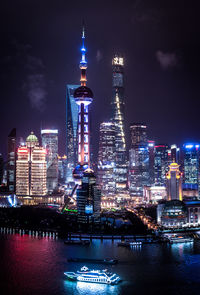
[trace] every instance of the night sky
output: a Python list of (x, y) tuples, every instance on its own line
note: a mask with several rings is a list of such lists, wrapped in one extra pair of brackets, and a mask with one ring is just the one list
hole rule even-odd
[(26, 138), (32, 130), (40, 137), (40, 128), (59, 128), (59, 149), (61, 156), (65, 151), (65, 114), (65, 92), (66, 84), (79, 84), (80, 74), (79, 66), (81, 39), (81, 26), (83, 17), (86, 25), (86, 42), (88, 66), (87, 76), (88, 80), (87, 84), (92, 90), (94, 94), (94, 100), (91, 106), (92, 118), (92, 130), (96, 143), (95, 147), (97, 151), (99, 132), (99, 123), (109, 119), (111, 96), (112, 73), (111, 60), (114, 53), (122, 53), (125, 59), (125, 70), (126, 136), (129, 136), (129, 123), (134, 122), (142, 122), (148, 124), (149, 139), (154, 139), (158, 143), (181, 144), (186, 141), (200, 141), (200, 82), (200, 22), (198, 1), (161, 0), (127, 1), (106, 1), (28, 0), (8, 1), (1, 1), (0, 8), (0, 29), (1, 33), (0, 60), (0, 92), (1, 104), (0, 123), (1, 129), (0, 152), (6, 153), (7, 135), (13, 127), (17, 127), (17, 135)]

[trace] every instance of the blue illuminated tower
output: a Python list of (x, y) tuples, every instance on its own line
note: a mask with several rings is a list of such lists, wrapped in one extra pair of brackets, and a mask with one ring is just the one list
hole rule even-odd
[(86, 87), (86, 80), (87, 82), (86, 76), (87, 62), (85, 57), (86, 49), (84, 44), (85, 36), (85, 31), (83, 26), (82, 35), (82, 44), (81, 53), (82, 55), (79, 67), (80, 67), (81, 71), (81, 77), (80, 81), (82, 85), (76, 89), (74, 93), (74, 97), (75, 101), (78, 106), (78, 164), (74, 170), (73, 173), (74, 178), (82, 178), (84, 169), (87, 169), (90, 164), (90, 145), (89, 138), (90, 140), (89, 127), (89, 121), (88, 106), (92, 103), (93, 99), (93, 94), (90, 88)]

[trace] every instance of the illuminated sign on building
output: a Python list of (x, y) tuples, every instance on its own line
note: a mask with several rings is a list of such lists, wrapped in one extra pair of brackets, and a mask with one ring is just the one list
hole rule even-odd
[(124, 65), (124, 61), (122, 57), (119, 57), (117, 56), (113, 58), (113, 65), (119, 65), (123, 66)]

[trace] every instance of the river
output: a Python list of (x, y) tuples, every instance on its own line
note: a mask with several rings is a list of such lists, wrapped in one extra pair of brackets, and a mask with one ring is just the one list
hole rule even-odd
[[(27, 235), (11, 234), (0, 235), (0, 294), (24, 295), (35, 294), (39, 295), (62, 294), (76, 294), (86, 295), (95, 294), (99, 295), (108, 294), (122, 295), (137, 294), (148, 294), (189, 295), (200, 294), (200, 240), (191, 244), (161, 245), (157, 244), (153, 245), (144, 245), (129, 249), (117, 246), (117, 241), (103, 240), (105, 241), (93, 240), (91, 246), (71, 245), (64, 245), (63, 240), (57, 239), (32, 237)], [(75, 271), (82, 267), (84, 263), (71, 263), (66, 260), (70, 257), (105, 258), (118, 258), (119, 264), (112, 266), (105, 266), (110, 270), (116, 273), (121, 277), (122, 281), (119, 285), (112, 286), (100, 284), (67, 281), (63, 275), (63, 271)], [(96, 269), (104, 269), (105, 265), (94, 265), (86, 263), (88, 267)]]

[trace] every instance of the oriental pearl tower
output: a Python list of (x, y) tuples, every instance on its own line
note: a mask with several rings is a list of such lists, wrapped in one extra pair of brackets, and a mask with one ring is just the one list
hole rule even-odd
[(73, 171), (73, 175), (74, 179), (81, 179), (85, 170), (89, 172), (90, 160), (90, 146), (89, 119), (88, 106), (92, 103), (93, 99), (93, 94), (90, 88), (87, 87), (86, 84), (87, 81), (86, 76), (87, 63), (85, 55), (86, 53), (86, 49), (84, 44), (85, 38), (85, 30), (83, 25), (82, 34), (81, 60), (79, 66), (81, 70), (81, 77), (80, 81), (82, 85), (76, 89), (74, 93), (74, 97), (75, 101), (79, 108), (78, 117), (78, 154), (78, 164)]

